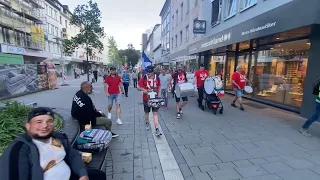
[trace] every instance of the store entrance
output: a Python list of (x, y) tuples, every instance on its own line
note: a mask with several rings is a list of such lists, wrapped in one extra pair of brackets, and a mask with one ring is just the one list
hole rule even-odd
[(227, 61), (225, 77), (225, 90), (228, 91), (232, 90), (232, 74), (234, 73), (235, 69), (235, 64), (236, 52), (232, 51), (228, 51), (227, 54)]

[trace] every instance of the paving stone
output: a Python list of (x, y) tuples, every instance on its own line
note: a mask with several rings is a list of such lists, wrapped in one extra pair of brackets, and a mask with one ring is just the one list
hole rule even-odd
[(184, 177), (192, 176), (192, 173), (188, 165), (186, 164), (179, 164), (180, 169)]
[(275, 173), (289, 171), (293, 170), (293, 168), (292, 168), (286, 164), (282, 162), (274, 162), (266, 164), (261, 164), (260, 166), (270, 173)]
[(252, 157), (243, 150), (232, 150), (230, 151), (228, 150), (224, 151), (220, 151), (215, 153), (219, 158), (220, 159), (224, 162), (227, 162), (240, 160), (251, 159)]
[(134, 178), (133, 173), (122, 173), (120, 174), (114, 174), (113, 176), (113, 180), (134, 180)]
[(316, 166), (314, 167), (308, 168), (320, 175), (320, 166)]
[(197, 155), (210, 154), (214, 154), (215, 150), (211, 147), (201, 147), (199, 148), (193, 148), (191, 149), (194, 154)]
[(306, 157), (306, 159), (314, 163), (315, 164), (320, 165), (320, 155), (318, 156), (314, 156)]
[(256, 165), (269, 163), (269, 162), (262, 158), (258, 158), (256, 159), (249, 159), (249, 160), (252, 164), (256, 164)]
[(144, 176), (146, 180), (154, 180), (154, 177), (152, 169), (145, 169), (144, 172)]
[(284, 180), (318, 180), (320, 179), (320, 175), (308, 169), (302, 169), (298, 170), (294, 170), (285, 172), (277, 173), (278, 176)]
[(143, 168), (146, 169), (151, 169), (152, 167), (151, 159), (149, 158), (145, 158), (141, 159), (143, 160)]
[(237, 167), (231, 162), (227, 162), (225, 163), (218, 163), (216, 164), (217, 166), (220, 170), (233, 169), (235, 167)]
[(212, 179), (217, 180), (233, 180), (241, 178), (241, 176), (233, 169), (227, 169), (225, 170), (217, 170), (219, 171), (208, 172), (208, 173)]
[(199, 167), (190, 167), (190, 169), (193, 174), (200, 173), (202, 172), (200, 170)]
[(277, 156), (272, 156), (274, 157), (265, 157), (264, 159), (269, 162), (271, 163), (272, 162), (278, 162), (283, 160), (281, 158)]
[(137, 180), (144, 179), (144, 171), (142, 167), (135, 167), (134, 170), (134, 179)]
[(214, 164), (210, 165), (206, 165), (200, 166), (199, 167), (202, 173), (203, 172), (209, 172), (219, 170), (217, 166)]
[(250, 166), (253, 164), (247, 160), (240, 160), (238, 161), (233, 161), (234, 164), (238, 167)]
[(162, 174), (158, 174), (154, 176), (155, 178), (155, 180), (165, 180), (164, 177), (165, 176), (161, 173)]
[(214, 163), (221, 163), (221, 161), (217, 156), (213, 155), (196, 155), (192, 156), (184, 156), (184, 157), (186, 161), (189, 166), (195, 166), (208, 165)]
[(264, 170), (264, 169), (257, 165), (253, 165), (253, 166), (242, 167), (238, 167), (234, 169), (243, 177), (249, 177), (263, 175), (268, 174), (268, 172)]
[(129, 173), (133, 172), (133, 161), (128, 161), (124, 162), (114, 162), (114, 173)]
[(298, 160), (294, 160), (284, 161), (284, 163), (285, 163), (291, 167), (295, 169), (301, 169), (308, 168), (316, 166), (316, 165), (309, 161), (304, 159), (296, 159)]
[(278, 176), (274, 174), (268, 174), (270, 175), (265, 175), (259, 176), (249, 177), (241, 179), (242, 180), (280, 180), (282, 179)]
[(197, 173), (195, 174), (194, 175), (195, 179), (198, 180), (211, 180), (211, 179), (207, 173)]
[(188, 145), (184, 145), (186, 149), (189, 149), (198, 148), (201, 146), (198, 144), (186, 144)]

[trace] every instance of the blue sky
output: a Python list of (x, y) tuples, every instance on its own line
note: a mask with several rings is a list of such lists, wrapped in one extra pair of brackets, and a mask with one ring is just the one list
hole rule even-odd
[[(119, 49), (125, 49), (128, 43), (132, 43), (136, 49), (141, 49), (141, 34), (147, 29), (151, 28), (156, 24), (161, 22), (159, 15), (160, 12), (165, 0), (96, 0), (100, 9), (102, 12), (102, 26), (105, 27), (105, 31), (108, 36), (113, 36), (117, 42)], [(88, 0), (58, 0), (63, 4), (68, 5), (71, 11), (79, 4), (85, 4)]]

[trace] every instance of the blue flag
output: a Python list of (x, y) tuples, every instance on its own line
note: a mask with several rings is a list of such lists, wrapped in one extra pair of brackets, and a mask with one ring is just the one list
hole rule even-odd
[(147, 56), (144, 52), (143, 50), (142, 53), (142, 69), (145, 70), (146, 68), (147, 67), (153, 64), (152, 63), (152, 62)]

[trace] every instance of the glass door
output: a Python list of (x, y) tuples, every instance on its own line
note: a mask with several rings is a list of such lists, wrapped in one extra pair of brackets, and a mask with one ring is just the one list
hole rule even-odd
[(225, 82), (226, 90), (232, 90), (232, 74), (234, 73), (235, 67), (235, 52), (228, 52), (227, 63), (226, 70), (225, 74), (226, 72), (226, 77)]

